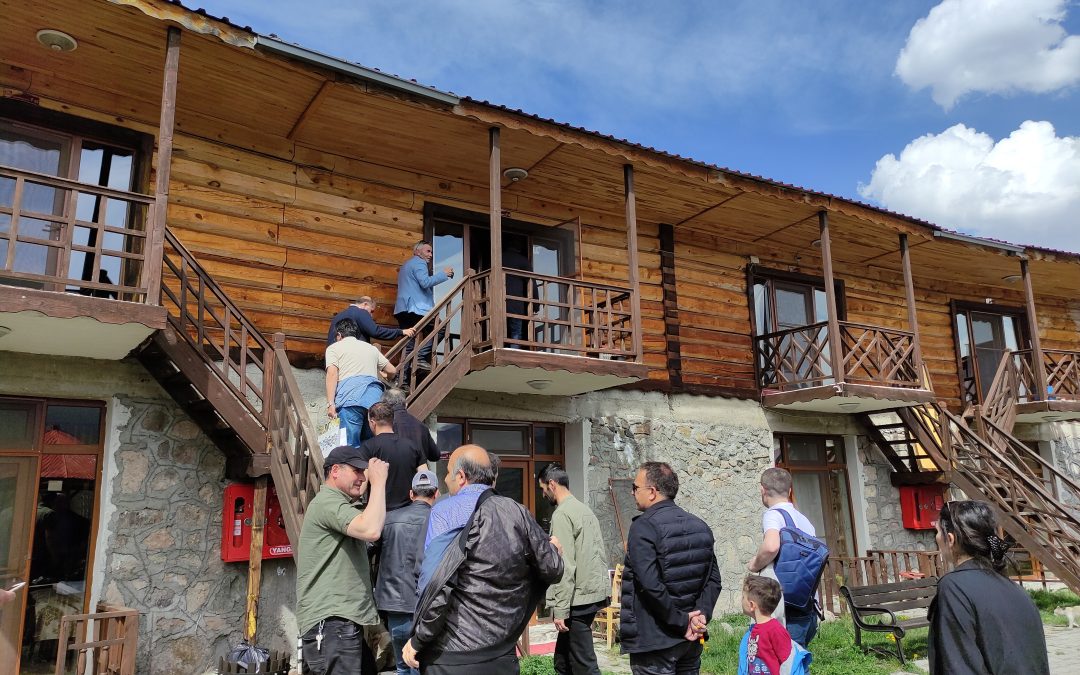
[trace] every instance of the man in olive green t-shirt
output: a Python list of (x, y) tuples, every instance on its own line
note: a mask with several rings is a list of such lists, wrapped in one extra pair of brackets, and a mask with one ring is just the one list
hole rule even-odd
[[(308, 672), (317, 675), (354, 675), (361, 672), (363, 626), (378, 623), (371, 584), (366, 543), (379, 540), (385, 518), (385, 486), (389, 464), (376, 458), (369, 460), (362, 459), (358, 449), (350, 446), (340, 446), (331, 451), (324, 462), (325, 482), (307, 507), (298, 546), (297, 577), (297, 625), (302, 635), (302, 656)], [(366, 508), (359, 509), (356, 502), (371, 486)]]
[(560, 675), (600, 675), (592, 640), (591, 625), (598, 610), (608, 605), (611, 587), (609, 581), (600, 525), (592, 511), (569, 491), (568, 473), (559, 463), (550, 463), (539, 474), (539, 485), (546, 500), (557, 507), (551, 517), (551, 535), (562, 544), (564, 571), (560, 581), (549, 586), (547, 593), (547, 605), (553, 612), (554, 624), (558, 632), (554, 656), (554, 670)]

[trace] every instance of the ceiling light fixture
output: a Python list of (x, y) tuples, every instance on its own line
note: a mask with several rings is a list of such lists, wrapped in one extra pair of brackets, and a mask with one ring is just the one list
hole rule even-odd
[(68, 34), (58, 30), (52, 29), (43, 29), (36, 32), (36, 40), (45, 47), (53, 51), (62, 52), (69, 52), (73, 51), (78, 47), (78, 43), (75, 38)]
[(843, 402), (838, 405), (845, 410), (853, 410), (857, 408), (861, 405), (859, 402)]
[(811, 242), (811, 246), (814, 248), (820, 248), (821, 246), (821, 239), (816, 239)]
[(1011, 284), (1021, 280), (1022, 276), (1018, 274), (1007, 275), (1002, 277), (1002, 281), (1006, 282)]
[(526, 169), (518, 167), (511, 167), (504, 170), (503, 175), (512, 182), (517, 182), (528, 177), (528, 172)]
[(539, 391), (544, 390), (551, 386), (553, 380), (543, 379), (533, 380), (527, 381), (527, 384), (532, 388)]
[(1, 338), (7, 335), (11, 332), (11, 329), (5, 326), (0, 326), (0, 338)]

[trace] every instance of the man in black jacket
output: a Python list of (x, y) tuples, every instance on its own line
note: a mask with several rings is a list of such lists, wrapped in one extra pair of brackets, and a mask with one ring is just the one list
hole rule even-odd
[(416, 675), (402, 660), (402, 649), (409, 637), (417, 601), (416, 590), (424, 549), (423, 544), (426, 534), (428, 518), (438, 490), (436, 475), (429, 471), (419, 471), (411, 478), (410, 504), (387, 514), (381, 537), (381, 572), (374, 590), (374, 597), (377, 609), (385, 615), (396, 659), (397, 675)]
[[(517, 675), (519, 668), (515, 652), (516, 640), (527, 626), (536, 605), (550, 584), (559, 580), (563, 572), (563, 563), (557, 541), (549, 538), (525, 507), (488, 489), (480, 493), (471, 517), (458, 536), (445, 550), (418, 602), (412, 636), (402, 652), (405, 662), (425, 675), (465, 674), (470, 675)], [(448, 462), (448, 477), (463, 470), (471, 484), (481, 477), (468, 475), (474, 471), (493, 474), (493, 464), (485, 449), (475, 445), (466, 445), (454, 451)]]
[(627, 540), (627, 551), (622, 582), (620, 632), (622, 651), (630, 654), (631, 671), (636, 675), (681, 675), (699, 672), (703, 636), (721, 589), (721, 579), (714, 551), (714, 540), (711, 530), (701, 519), (683, 510), (672, 501), (678, 493), (678, 476), (666, 462), (645, 462), (639, 469), (633, 484), (635, 503), (642, 514), (634, 518)]
[(370, 343), (372, 339), (383, 341), (391, 341), (399, 339), (403, 336), (411, 337), (414, 331), (410, 328), (404, 329), (380, 326), (374, 320), (372, 315), (376, 308), (376, 302), (369, 296), (362, 296), (338, 313), (331, 319), (328, 333), (327, 342), (328, 347), (336, 341), (335, 330), (337, 323), (343, 319), (348, 318), (356, 322), (359, 329), (356, 337), (362, 341)]

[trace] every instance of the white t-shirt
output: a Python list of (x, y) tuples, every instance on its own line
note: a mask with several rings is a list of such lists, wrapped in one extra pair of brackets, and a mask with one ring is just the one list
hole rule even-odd
[(808, 535), (816, 536), (816, 532), (814, 526), (804, 515), (797, 511), (792, 503), (788, 502), (784, 502), (775, 506), (768, 510), (763, 514), (762, 523), (763, 532), (770, 530), (779, 530), (786, 526), (783, 516), (774, 509), (783, 509), (789, 514), (797, 528)]
[(335, 365), (338, 369), (338, 382), (357, 375), (365, 375), (378, 378), (380, 370), (386, 366), (389, 362), (375, 346), (350, 336), (332, 344), (326, 351), (325, 358), (327, 368)]

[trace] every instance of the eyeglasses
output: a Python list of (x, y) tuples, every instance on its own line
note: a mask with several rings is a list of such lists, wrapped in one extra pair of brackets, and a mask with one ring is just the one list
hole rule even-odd
[(648, 485), (640, 486), (636, 484), (632, 484), (632, 488), (631, 490), (632, 494), (636, 494), (639, 489), (655, 489), (655, 486)]

